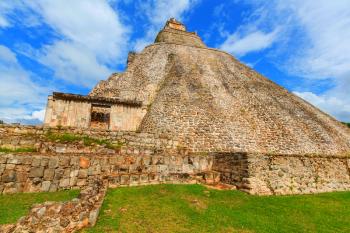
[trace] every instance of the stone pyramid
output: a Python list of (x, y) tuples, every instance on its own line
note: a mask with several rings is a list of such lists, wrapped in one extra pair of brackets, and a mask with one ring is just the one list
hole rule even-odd
[(196, 33), (187, 32), (185, 26), (174, 19), (170, 19), (159, 33), (154, 43), (146, 47), (142, 52), (129, 54), (126, 72), (113, 74), (107, 81), (101, 81), (91, 92), (89, 96), (114, 98), (141, 101), (147, 112), (142, 121), (138, 130), (142, 132), (149, 132), (169, 135), (179, 140), (184, 145), (194, 151), (221, 151), (289, 154), (321, 154), (325, 155), (346, 154), (350, 152), (350, 130), (341, 123), (312, 105), (243, 64), (228, 53), (207, 47)]

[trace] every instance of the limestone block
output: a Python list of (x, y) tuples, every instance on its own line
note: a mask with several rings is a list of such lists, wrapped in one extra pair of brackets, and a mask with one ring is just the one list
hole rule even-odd
[(54, 180), (61, 180), (59, 179), (63, 178), (64, 173), (64, 169), (59, 168), (55, 170)]
[(49, 161), (49, 159), (47, 158), (42, 158), (41, 162), (41, 166), (44, 167), (48, 165)]
[(22, 164), (24, 165), (28, 165), (32, 164), (32, 157), (30, 156), (24, 156), (26, 157), (22, 157)]
[(16, 174), (18, 183), (19, 182), (26, 182), (28, 178), (28, 173), (25, 171), (17, 171)]
[(64, 188), (68, 187), (70, 183), (70, 179), (68, 178), (63, 178), (65, 179), (61, 179), (59, 185), (59, 187), (63, 187)]
[(130, 181), (130, 179), (129, 175), (121, 175), (120, 177), (121, 181), (121, 185), (128, 185)]
[(52, 169), (57, 168), (59, 163), (59, 159), (56, 157), (52, 157), (54, 158), (50, 158), (48, 165), (48, 167)]
[(41, 164), (41, 159), (37, 157), (34, 157), (32, 161), (32, 166), (35, 167), (39, 167)]
[(130, 176), (130, 183), (128, 184), (132, 185), (136, 185), (139, 184), (140, 178), (140, 176), (135, 174), (131, 175)]
[(16, 157), (10, 157), (9, 159), (8, 157), (7, 164), (20, 164), (20, 162), (18, 158)]
[(50, 190), (51, 182), (52, 181), (43, 181), (42, 184), (41, 190), (45, 192), (48, 192)]
[(50, 192), (56, 192), (58, 189), (57, 184), (52, 183), (50, 186), (49, 191)]
[(70, 187), (74, 187), (77, 183), (78, 178), (75, 176), (76, 177), (71, 177), (69, 183)]
[(35, 168), (31, 168), (29, 173), (29, 177), (32, 178), (43, 177), (44, 173), (44, 168), (42, 167), (33, 167)]
[(5, 168), (9, 170), (15, 170), (16, 165), (14, 164), (6, 164), (6, 167)]
[(87, 183), (86, 179), (78, 179), (77, 182), (77, 186), (82, 187), (80, 186), (85, 186)]
[(0, 164), (6, 164), (7, 160), (7, 156), (3, 155), (0, 155)]
[(70, 165), (74, 167), (78, 167), (79, 165), (79, 157), (72, 157), (70, 163)]
[(64, 170), (63, 177), (65, 178), (69, 178), (71, 173), (71, 169), (67, 168), (65, 169)]
[(88, 176), (88, 172), (87, 169), (80, 169), (78, 172), (78, 178), (86, 178)]
[(15, 182), (11, 182), (9, 183), (5, 183), (4, 186), (2, 193), (5, 194), (9, 194), (18, 192), (17, 187)]
[(1, 177), (1, 181), (2, 183), (15, 182), (16, 180), (16, 172), (12, 170), (5, 170), (2, 175)]
[(44, 180), (49, 181), (53, 180), (55, 174), (55, 170), (50, 168), (46, 169), (45, 168), (44, 175)]
[(59, 160), (59, 166), (66, 167), (68, 167), (70, 163), (70, 158), (68, 157), (60, 157)]
[(78, 176), (79, 170), (73, 170), (70, 172), (70, 176), (71, 178), (74, 177)]
[(0, 164), (0, 177), (5, 169), (5, 165), (4, 164)]

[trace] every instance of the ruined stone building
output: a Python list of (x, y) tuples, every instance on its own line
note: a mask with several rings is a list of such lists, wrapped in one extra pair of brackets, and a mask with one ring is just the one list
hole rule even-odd
[(45, 120), (46, 126), (68, 126), (86, 128), (99, 128), (113, 130), (127, 130), (171, 135), (193, 151), (236, 151), (291, 154), (342, 154), (350, 151), (350, 134), (348, 129), (336, 120), (300, 98), (289, 92), (240, 62), (226, 52), (207, 47), (196, 33), (186, 31), (185, 26), (172, 18), (158, 34), (154, 43), (146, 47), (141, 53), (129, 53), (126, 72), (112, 74), (106, 81), (102, 81), (86, 96), (56, 93), (49, 97)]
[[(125, 72), (112, 74), (106, 81), (100, 81), (87, 96), (54, 92), (48, 99), (44, 126), (21, 126), (0, 124), (0, 147), (10, 152), (0, 152), (0, 193), (54, 191), (68, 189), (83, 189), (80, 198), (67, 203), (48, 202), (32, 208), (28, 216), (21, 219), (6, 230), (0, 226), (0, 232), (31, 232), (50, 229), (55, 232), (71, 232), (95, 224), (107, 187), (168, 183), (200, 183), (225, 185), (253, 194), (263, 195), (312, 193), (350, 190), (350, 129), (325, 113), (241, 63), (228, 53), (207, 47), (196, 33), (187, 32), (185, 26), (171, 18), (158, 34), (154, 42), (139, 53), (129, 53)], [(57, 210), (41, 213), (42, 209)]]

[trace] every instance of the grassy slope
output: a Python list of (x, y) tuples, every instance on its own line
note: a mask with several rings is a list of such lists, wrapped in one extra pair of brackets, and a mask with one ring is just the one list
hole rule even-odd
[(157, 186), (149, 186), (126, 188), (121, 188), (109, 190), (102, 208), (97, 225), (93, 228), (87, 229), (82, 232), (164, 232), (289, 232), (350, 232), (350, 192), (343, 192), (313, 195), (287, 196), (277, 196), (261, 197), (248, 195), (238, 191), (223, 191), (211, 190), (199, 185), (159, 185)]
[(40, 203), (47, 201), (63, 201), (70, 200), (78, 196), (80, 190), (71, 190), (69, 191), (63, 191), (51, 193), (24, 193), (12, 194), (0, 195), (0, 224), (14, 223), (21, 217), (26, 215), (33, 204)]

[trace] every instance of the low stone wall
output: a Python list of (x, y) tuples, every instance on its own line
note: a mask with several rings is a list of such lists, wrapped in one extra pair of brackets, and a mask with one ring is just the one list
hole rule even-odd
[(212, 169), (220, 173), (221, 182), (231, 184), (237, 186), (237, 188), (251, 194), (268, 195), (303, 194), (350, 190), (350, 158), (345, 156), (340, 156), (300, 155), (275, 155), (263, 154), (241, 153), (213, 153), (214, 160)]
[(107, 180), (110, 187), (165, 183), (175, 183), (192, 182), (203, 173), (211, 171), (213, 160), (211, 156), (203, 155), (178, 155), (178, 156), (163, 154), (145, 155), (141, 156), (137, 155), (120, 155), (116, 156), (104, 155), (69, 155), (15, 154), (0, 154), (0, 193), (32, 192), (49, 191), (54, 191), (67, 189), (82, 188), (86, 186), (90, 180), (101, 179)]
[(101, 180), (95, 180), (88, 187), (82, 190), (78, 198), (72, 200), (67, 202), (46, 202), (42, 204), (37, 204), (32, 207), (28, 215), (19, 219), (16, 224), (0, 225), (0, 232), (6, 233), (19, 232), (74, 232), (88, 226), (94, 226), (97, 220), (98, 215), (103, 202), (107, 187)]
[[(161, 149), (177, 149), (180, 147), (177, 141), (172, 140), (164, 135), (158, 135), (150, 133), (140, 133), (129, 131), (113, 131), (105, 130), (83, 129), (65, 127), (49, 128), (41, 126), (21, 126), (0, 124), (0, 146), (18, 148), (28, 147), (35, 148), (48, 147), (53, 143), (49, 141), (47, 137), (48, 134), (64, 134), (66, 133), (79, 136), (88, 136), (92, 138), (103, 139), (108, 140), (113, 143), (119, 143), (125, 145), (126, 147), (149, 148), (158, 150)], [(83, 148), (77, 148), (76, 153), (80, 152), (87, 153), (88, 151), (81, 150)], [(104, 151), (94, 151), (93, 149), (92, 153), (101, 153)], [(67, 153), (73, 153), (73, 150), (68, 150)], [(59, 147), (63, 147), (60, 144)]]
[(274, 155), (254, 154), (248, 156), (248, 164), (249, 178), (245, 180), (246, 184), (249, 188), (249, 193), (254, 194), (274, 194), (278, 195), (289, 194), (302, 194), (326, 192), (350, 190), (350, 158), (339, 156), (326, 157), (311, 155), (299, 156), (301, 155)]

